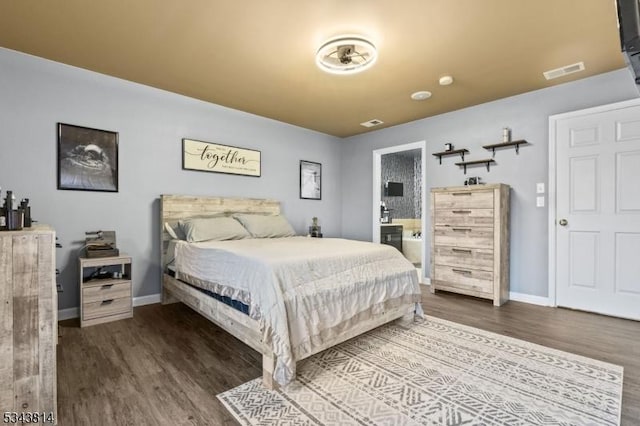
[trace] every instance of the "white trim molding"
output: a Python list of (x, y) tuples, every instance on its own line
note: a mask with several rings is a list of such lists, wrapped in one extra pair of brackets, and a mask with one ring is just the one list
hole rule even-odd
[(73, 307), (75, 308), (71, 308), (58, 310), (58, 321), (60, 321), (77, 318), (79, 317), (79, 307)]
[[(161, 294), (159, 293), (157, 294), (148, 295), (136, 297), (135, 296), (132, 300), (133, 307), (142, 306), (152, 304), (161, 303)], [(58, 310), (58, 321), (61, 321), (70, 319), (79, 318), (80, 312), (79, 306), (78, 307), (70, 308)]]
[[(380, 242), (380, 206), (382, 181), (381, 174), (381, 159), (382, 155), (412, 150), (417, 149), (421, 149), (422, 174), (425, 175), (426, 165), (426, 140), (379, 149), (373, 151), (373, 192), (372, 215), (372, 240), (375, 244)], [(425, 226), (425, 218), (426, 194), (423, 181), (422, 201), (422, 213), (421, 217), (422, 223), (422, 233), (424, 236)], [(423, 243), (423, 261), (424, 259), (424, 241)]]
[(533, 295), (526, 294), (513, 292), (509, 292), (509, 300), (512, 301), (527, 303), (536, 305), (545, 306), (552, 306), (548, 297), (537, 296)]
[(147, 305), (152, 304), (156, 304), (161, 302), (161, 295), (162, 294), (158, 293), (157, 294), (135, 297), (133, 299), (133, 305), (134, 307)]

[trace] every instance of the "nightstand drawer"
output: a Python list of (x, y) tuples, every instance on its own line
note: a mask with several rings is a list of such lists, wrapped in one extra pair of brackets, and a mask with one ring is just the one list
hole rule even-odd
[(436, 265), (445, 265), (449, 266), (475, 269), (487, 271), (494, 271), (494, 254), (493, 250), (489, 249), (465, 248), (461, 247), (435, 246), (434, 253), (434, 261)]
[(129, 312), (132, 308), (132, 301), (130, 297), (124, 297), (126, 298), (112, 299), (107, 299), (107, 300), (83, 304), (83, 320), (86, 320), (103, 317)]
[(83, 290), (83, 303), (86, 304), (96, 302), (101, 302), (108, 299), (116, 299), (128, 297), (131, 297), (131, 281), (114, 284), (112, 283), (100, 286), (84, 287)]
[(481, 191), (457, 190), (458, 191), (444, 192), (438, 192), (434, 193), (434, 205), (435, 209), (449, 209), (472, 208), (494, 208), (494, 195), (492, 190)]
[(455, 209), (447, 209), (437, 210), (434, 212), (435, 222), (435, 226), (469, 226), (494, 227), (494, 210), (491, 208), (479, 209), (481, 208), (457, 208)]

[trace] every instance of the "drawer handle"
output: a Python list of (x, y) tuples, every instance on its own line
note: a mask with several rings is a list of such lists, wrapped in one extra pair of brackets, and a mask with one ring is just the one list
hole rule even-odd
[(469, 232), (473, 230), (470, 228), (452, 228), (453, 231), (456, 231)]
[(108, 289), (112, 287), (113, 287), (114, 284), (105, 284), (107, 285), (103, 285), (102, 284), (101, 289)]
[(463, 253), (471, 254), (472, 252), (472, 250), (468, 249), (463, 249), (454, 248), (450, 249), (454, 252)]
[(472, 195), (471, 192), (462, 192), (454, 193), (456, 192), (452, 193), (451, 194), (451, 195), (456, 196), (468, 196)]
[(472, 212), (469, 210), (453, 210), (452, 213), (457, 214), (469, 214)]
[(468, 270), (458, 269), (452, 268), (452, 271), (456, 273), (468, 275), (471, 275), (472, 273), (472, 271)]
[(101, 305), (106, 305), (110, 304), (115, 300), (113, 299), (108, 299), (103, 301), (102, 300)]

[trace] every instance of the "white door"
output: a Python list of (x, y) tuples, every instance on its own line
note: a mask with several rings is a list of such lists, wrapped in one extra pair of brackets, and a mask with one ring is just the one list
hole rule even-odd
[(631, 319), (640, 319), (640, 105), (621, 107), (612, 106), (611, 110), (559, 119), (556, 123), (556, 298), (557, 305)]

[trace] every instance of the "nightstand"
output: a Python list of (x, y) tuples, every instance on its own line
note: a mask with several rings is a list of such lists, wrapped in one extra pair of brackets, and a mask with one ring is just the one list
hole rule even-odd
[(130, 256), (120, 254), (120, 256), (96, 258), (79, 258), (80, 308), (80, 326), (82, 327), (133, 317), (132, 300), (132, 289), (131, 272), (132, 260)]

